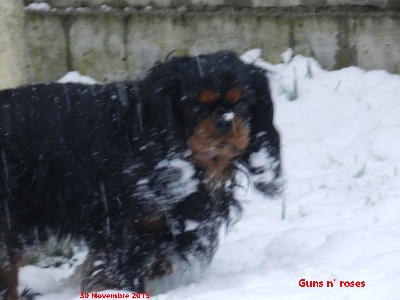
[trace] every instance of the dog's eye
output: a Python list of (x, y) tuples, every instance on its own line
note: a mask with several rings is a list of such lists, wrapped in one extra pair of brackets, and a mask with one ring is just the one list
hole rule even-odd
[(204, 111), (203, 107), (199, 105), (194, 105), (191, 110), (193, 114), (197, 114), (196, 115), (203, 113)]
[(236, 109), (234, 110), (240, 111), (244, 111), (248, 109), (248, 106), (246, 102), (242, 101), (238, 102), (237, 102), (234, 107)]

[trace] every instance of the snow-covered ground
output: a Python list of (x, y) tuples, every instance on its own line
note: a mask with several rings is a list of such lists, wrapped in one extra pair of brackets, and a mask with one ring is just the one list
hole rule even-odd
[[(275, 106), (275, 122), (281, 134), (283, 164), (287, 190), (281, 200), (267, 200), (252, 190), (238, 190), (238, 196), (244, 203), (244, 213), (241, 220), (222, 236), (220, 246), (213, 262), (200, 281), (153, 297), (159, 300), (202, 299), (240, 300), (293, 299), (399, 299), (400, 266), (400, 77), (383, 71), (364, 71), (355, 67), (329, 72), (324, 70), (312, 59), (299, 56), (292, 58), (289, 51), (283, 56), (284, 64), (271, 65), (259, 59), (254, 62), (269, 69)], [(22, 268), (20, 285), (28, 285), (44, 294), (37, 299), (79, 300), (79, 289), (73, 284), (60, 283), (59, 278), (67, 275), (72, 271), (67, 266), (45, 269), (30, 266)], [(316, 280), (321, 287), (301, 287), (298, 282), (303, 279), (309, 284)], [(253, 60), (259, 53), (254, 49), (243, 58)], [(334, 287), (327, 287), (327, 281), (331, 281)], [(355, 287), (346, 287), (352, 282)]]

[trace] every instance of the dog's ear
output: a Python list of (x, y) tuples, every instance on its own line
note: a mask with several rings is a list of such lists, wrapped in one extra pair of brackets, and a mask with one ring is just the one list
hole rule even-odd
[[(182, 96), (182, 85), (180, 75), (179, 64), (176, 63), (172, 61), (164, 64), (159, 64), (153, 67), (145, 78), (141, 82), (140, 94), (138, 98), (143, 112), (143, 122), (145, 129), (145, 134), (152, 134), (156, 133), (161, 139), (173, 140), (177, 140), (176, 134), (180, 134), (180, 126), (177, 125), (178, 119), (176, 116), (176, 104)], [(152, 132), (146, 132), (147, 131), (154, 131)]]
[(266, 71), (252, 65), (246, 65), (249, 83), (254, 93), (255, 98), (255, 102), (251, 107), (251, 116), (250, 121), (251, 139), (248, 148), (243, 156), (243, 161), (248, 167), (250, 174), (250, 178), (254, 183), (257, 189), (266, 195), (270, 196), (274, 196), (281, 193), (282, 186), (281, 179), (280, 142), (280, 136), (273, 123), (274, 111), (270, 92), (268, 79), (266, 75)]

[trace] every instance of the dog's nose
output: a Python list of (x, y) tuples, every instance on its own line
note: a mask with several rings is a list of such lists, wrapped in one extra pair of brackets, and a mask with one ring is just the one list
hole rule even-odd
[(215, 127), (221, 134), (225, 134), (229, 132), (232, 128), (232, 120), (230, 120), (223, 117), (225, 116), (221, 116), (214, 121), (214, 125)]

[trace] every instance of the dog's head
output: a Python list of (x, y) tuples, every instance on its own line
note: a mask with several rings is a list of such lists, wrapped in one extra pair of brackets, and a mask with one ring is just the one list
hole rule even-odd
[(152, 122), (164, 122), (153, 127), (164, 129), (166, 133), (165, 140), (183, 140), (191, 151), (191, 156), (195, 165), (205, 171), (207, 177), (224, 179), (231, 169), (232, 163), (243, 157), (251, 169), (251, 154), (265, 148), (269, 156), (274, 156), (279, 161), (279, 136), (272, 123), (273, 109), (269, 91), (268, 82), (264, 70), (241, 61), (232, 51), (222, 51), (193, 57), (178, 57), (152, 68), (149, 74), (143, 81), (144, 111), (154, 116)]

